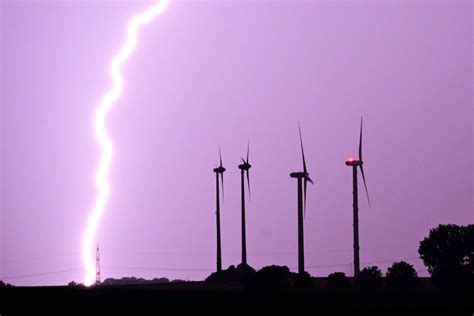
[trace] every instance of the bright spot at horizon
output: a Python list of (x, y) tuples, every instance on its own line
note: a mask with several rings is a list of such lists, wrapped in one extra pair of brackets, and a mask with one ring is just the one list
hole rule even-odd
[(95, 137), (101, 149), (100, 159), (95, 176), (95, 180), (98, 191), (94, 205), (89, 215), (86, 228), (82, 240), (82, 259), (85, 269), (84, 285), (89, 286), (95, 284), (95, 259), (94, 255), (96, 236), (101, 217), (104, 211), (110, 192), (110, 185), (108, 181), (108, 176), (112, 159), (113, 145), (111, 140), (107, 134), (105, 125), (105, 121), (107, 114), (112, 107), (115, 101), (120, 97), (124, 83), (123, 77), (121, 71), (121, 67), (131, 54), (136, 46), (138, 32), (140, 27), (150, 22), (167, 8), (170, 0), (160, 0), (144, 11), (132, 17), (128, 23), (127, 34), (127, 38), (117, 54), (113, 58), (110, 65), (110, 74), (112, 79), (113, 85), (111, 89), (105, 93), (100, 102), (95, 109), (94, 122)]

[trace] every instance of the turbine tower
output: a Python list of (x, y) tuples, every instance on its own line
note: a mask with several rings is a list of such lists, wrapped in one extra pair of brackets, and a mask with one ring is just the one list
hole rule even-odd
[(241, 158), (242, 162), (238, 167), (241, 171), (241, 221), (242, 255), (242, 265), (247, 267), (247, 261), (246, 240), (246, 230), (245, 207), (245, 176), (246, 174), (249, 197), (250, 200), (250, 188), (249, 169), (252, 167), (249, 163), (249, 144), (248, 142), (247, 151), (247, 156), (245, 161), (244, 158)]
[(359, 166), (364, 184), (366, 194), (368, 202), (370, 208), (370, 201), (369, 194), (367, 189), (365, 176), (363, 167), (362, 152), (362, 116), (361, 119), (360, 126), (359, 147), (359, 154), (358, 161), (352, 158), (348, 158), (345, 163), (348, 166), (352, 166), (353, 182), (353, 234), (354, 242), (353, 246), (354, 258), (354, 277), (357, 277), (360, 271), (359, 241), (358, 213), (359, 209), (358, 204), (358, 186), (357, 169)]
[(219, 178), (220, 176), (222, 187), (222, 195), (224, 199), (224, 184), (223, 175), (226, 169), (223, 167), (222, 160), (221, 150), (219, 146), (219, 151), (220, 163), (219, 167), (214, 168), (213, 170), (216, 176), (216, 220), (217, 242), (217, 258), (216, 262), (217, 266), (217, 272), (222, 272), (222, 264), (221, 245), (221, 241), (220, 218), (220, 205)]
[(301, 149), (303, 164), (303, 172), (294, 172), (290, 174), (291, 178), (297, 178), (298, 198), (298, 273), (302, 275), (305, 271), (304, 264), (304, 226), (303, 224), (306, 207), (306, 198), (307, 184), (309, 181), (312, 185), (313, 183), (312, 179), (309, 176), (306, 165), (303, 144), (300, 126), (298, 124), (299, 132)]

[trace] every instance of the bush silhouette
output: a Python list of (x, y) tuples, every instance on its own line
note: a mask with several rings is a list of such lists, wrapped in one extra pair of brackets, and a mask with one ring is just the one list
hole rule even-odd
[(277, 290), (284, 289), (288, 289), (293, 285), (294, 274), (285, 266), (279, 266), (273, 265), (264, 267), (257, 272), (254, 277), (250, 284), (249, 284), (251, 288), (256, 289)]
[(291, 272), (287, 266), (278, 266), (274, 265), (264, 267), (257, 272), (250, 266), (241, 264), (236, 267), (232, 265), (227, 269), (223, 270), (220, 272), (215, 272), (208, 276), (205, 281), (209, 283), (241, 283), (246, 289), (257, 290), (278, 290), (294, 288), (312, 288), (312, 278), (308, 273), (300, 274)]
[(403, 261), (398, 262), (394, 262), (391, 267), (387, 268), (386, 278), (386, 282), (388, 286), (392, 288), (403, 289), (415, 288), (419, 285), (419, 281), (418, 276), (413, 266)]
[(382, 273), (380, 269), (376, 266), (370, 266), (372, 267), (367, 267), (361, 270), (359, 273), (358, 277), (356, 279), (356, 284), (359, 288), (364, 289), (373, 289), (380, 288), (382, 284)]
[(342, 272), (336, 272), (329, 274), (327, 279), (326, 288), (331, 289), (346, 289), (350, 288), (350, 282), (348, 277)]
[(205, 281), (209, 283), (246, 283), (255, 275), (255, 271), (252, 267), (248, 265), (243, 265), (241, 264), (236, 267), (233, 265), (229, 266), (229, 268), (219, 272), (215, 272), (208, 276)]
[(307, 273), (306, 271), (301, 274), (297, 273), (293, 273), (289, 276), (294, 280), (294, 287), (301, 289), (308, 289), (313, 287), (313, 280), (311, 276), (308, 272)]
[(13, 285), (8, 283), (3, 282), (5, 281), (0, 280), (0, 287), (13, 287)]
[(419, 254), (436, 284), (441, 287), (457, 288), (471, 286), (474, 280), (474, 225), (461, 226), (449, 224), (447, 225), (440, 225), (436, 228), (430, 230), (429, 235), (421, 241), (418, 250)]

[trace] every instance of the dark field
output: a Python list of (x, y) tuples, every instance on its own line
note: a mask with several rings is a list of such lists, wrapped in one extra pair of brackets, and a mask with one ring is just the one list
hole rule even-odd
[(343, 315), (376, 314), (406, 315), (407, 313), (419, 315), (474, 315), (474, 291), (442, 291), (431, 289), (405, 291), (385, 290), (369, 291), (351, 290), (327, 290), (323, 289), (272, 291), (247, 291), (236, 285), (217, 285), (200, 282), (188, 282), (152, 285), (108, 286), (87, 289), (79, 287), (18, 287), (0, 288), (0, 311), (2, 316), (16, 314), (37, 315), (60, 314), (64, 315), (73, 314), (91, 315), (100, 310), (108, 313), (135, 315), (171, 315), (249, 315), (253, 314), (266, 315), (280, 314), (291, 315), (316, 315), (339, 314)]

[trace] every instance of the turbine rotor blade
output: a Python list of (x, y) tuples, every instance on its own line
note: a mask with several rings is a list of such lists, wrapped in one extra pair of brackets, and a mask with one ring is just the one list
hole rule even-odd
[(251, 194), (250, 183), (249, 170), (246, 171), (248, 186), (249, 200), (251, 200)]
[(301, 124), (298, 124), (300, 140), (301, 149), (302, 155), (303, 165), (303, 169), (305, 174), (308, 174), (306, 166), (304, 151), (303, 145), (302, 136), (300, 125)]
[(362, 157), (362, 128), (363, 124), (362, 117), (361, 118), (360, 126), (360, 130), (359, 147), (359, 161), (363, 162)]
[(220, 167), (224, 167), (223, 166), (222, 160), (221, 149), (219, 145), (219, 151), (220, 163)]
[(249, 142), (248, 140), (247, 153), (247, 158), (246, 162), (248, 165), (249, 161)]
[(304, 180), (304, 187), (303, 200), (304, 198), (303, 213), (305, 219), (306, 207), (306, 200), (307, 190), (307, 186), (308, 178), (305, 177)]
[(361, 172), (361, 174), (362, 176), (365, 189), (368, 201), (369, 207), (371, 206), (369, 195), (366, 183), (366, 180), (364, 172), (363, 167), (362, 165), (359, 165)]
[(222, 196), (224, 202), (224, 180), (223, 173), (221, 173), (221, 178), (222, 192)]

